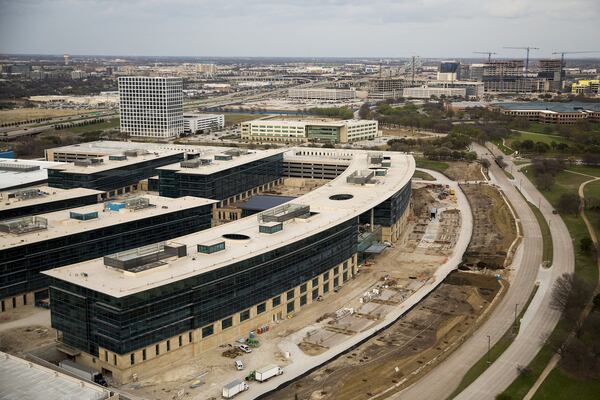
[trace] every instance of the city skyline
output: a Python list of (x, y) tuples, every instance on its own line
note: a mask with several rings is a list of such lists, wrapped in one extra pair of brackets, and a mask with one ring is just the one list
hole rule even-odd
[[(444, 0), (432, 0), (417, 4), (401, 1), (376, 0), (367, 4), (353, 1), (339, 2), (288, 1), (283, 4), (269, 0), (248, 2), (234, 0), (222, 4), (211, 1), (134, 1), (123, 4), (111, 0), (65, 1), (30, 0), (25, 2), (0, 1), (0, 36), (12, 39), (0, 41), (0, 52), (15, 54), (54, 54), (160, 56), (239, 57), (252, 56), (275, 57), (398, 57), (416, 55), (423, 57), (474, 57), (473, 52), (493, 50), (504, 58), (523, 58), (522, 51), (501, 48), (505, 46), (536, 46), (541, 50), (532, 51), (531, 58), (548, 57), (552, 52), (567, 50), (594, 50), (598, 40), (596, 24), (600, 13), (600, 4), (590, 0), (556, 1), (506, 1), (483, 4), (474, 1), (462, 2), (459, 8), (455, 2)], [(17, 35), (25, 27), (27, 32)]]

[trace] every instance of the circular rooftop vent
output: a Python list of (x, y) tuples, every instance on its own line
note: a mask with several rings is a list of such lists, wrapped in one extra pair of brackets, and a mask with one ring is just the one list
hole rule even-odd
[(241, 234), (225, 234), (221, 236), (225, 239), (232, 240), (249, 240), (250, 238), (249, 236)]
[(330, 200), (334, 200), (339, 201), (352, 199), (353, 197), (353, 195), (349, 194), (337, 194), (329, 197)]

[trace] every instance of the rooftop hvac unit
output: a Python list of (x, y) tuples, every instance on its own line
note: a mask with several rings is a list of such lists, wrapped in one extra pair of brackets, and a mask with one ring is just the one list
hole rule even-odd
[(47, 219), (39, 216), (29, 216), (31, 217), (26, 217), (0, 222), (0, 232), (4, 232), (17, 235), (47, 229)]
[(183, 168), (196, 168), (200, 166), (201, 164), (200, 160), (198, 159), (194, 159), (190, 160), (182, 161), (181, 160), (180, 165)]
[(161, 242), (105, 256), (103, 258), (105, 266), (108, 266), (130, 272), (139, 272), (160, 266), (166, 264), (160, 260), (167, 258), (174, 257), (178, 258), (187, 256), (187, 247), (182, 244)]
[(294, 218), (306, 217), (310, 215), (310, 206), (306, 205), (302, 205), (289, 203), (276, 207), (258, 214), (258, 219), (264, 223), (273, 222), (284, 222)]
[(355, 171), (350, 175), (346, 178), (347, 183), (363, 185), (370, 182), (370, 181), (376, 173), (372, 170), (358, 170), (356, 171)]
[(125, 155), (109, 155), (109, 160), (116, 161), (123, 161), (127, 160), (127, 156)]
[(46, 196), (48, 193), (42, 191), (36, 188), (29, 189), (22, 189), (13, 191), (8, 193), (8, 199), (14, 198), (20, 200), (25, 200), (42, 197)]
[(138, 210), (147, 208), (152, 206), (150, 203), (148, 198), (142, 197), (137, 197), (133, 198), (127, 199), (121, 201), (125, 206), (125, 208), (133, 210)]
[(214, 156), (215, 161), (216, 160), (223, 161), (227, 161), (232, 160), (232, 156), (228, 154), (218, 154)]
[(1, 171), (24, 172), (30, 172), (38, 170), (40, 170), (40, 166), (38, 165), (26, 164), (11, 162), (0, 162), (0, 169)]

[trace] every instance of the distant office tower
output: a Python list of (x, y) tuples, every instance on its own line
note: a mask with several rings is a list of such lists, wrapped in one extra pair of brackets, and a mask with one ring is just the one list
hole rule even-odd
[(484, 88), (485, 92), (503, 93), (518, 93), (545, 92), (551, 90), (549, 79), (524, 74), (524, 64), (523, 60), (495, 60), (484, 64), (483, 75)]
[(151, 77), (136, 76), (132, 77), (119, 77), (120, 115), (120, 127), (122, 132), (138, 137), (171, 138), (181, 135), (184, 131), (183, 106), (183, 88), (182, 79), (177, 77)]
[[(540, 59), (538, 65), (538, 77), (547, 79), (550, 83), (553, 90), (559, 90), (562, 81), (561, 76), (563, 73), (560, 59)], [(562, 77), (564, 79), (564, 74)]]
[(471, 64), (469, 68), (469, 79), (475, 81), (482, 81), (483, 79), (483, 73), (485, 64)]
[(67, 66), (70, 64), (70, 55), (68, 54), (64, 54), (64, 65)]
[[(372, 100), (377, 100), (396, 99), (402, 97), (403, 90), (404, 88), (414, 86), (410, 80), (405, 80), (404, 78), (394, 77), (381, 77), (372, 79), (369, 81), (368, 90), (368, 97)], [(417, 84), (421, 84), (423, 82), (414, 82)]]
[(460, 62), (452, 60), (453, 61), (441, 61), (437, 77), (441, 81), (453, 81), (460, 80), (460, 71), (461, 67)]

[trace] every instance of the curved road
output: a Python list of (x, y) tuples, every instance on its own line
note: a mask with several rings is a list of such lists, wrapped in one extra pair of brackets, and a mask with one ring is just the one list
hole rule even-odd
[[(455, 390), (470, 367), (487, 353), (489, 335), (493, 346), (514, 322), (516, 305), (526, 304), (537, 281), (540, 286), (522, 320), (520, 332), (511, 345), (488, 369), (456, 398), (461, 399), (492, 399), (506, 388), (517, 376), (517, 365), (528, 365), (543, 344), (543, 339), (553, 330), (559, 318), (559, 313), (549, 308), (550, 294), (554, 280), (564, 272), (572, 272), (574, 268), (573, 248), (569, 233), (560, 217), (552, 214), (552, 207), (520, 171), (514, 173), (515, 181), (510, 181), (504, 173), (495, 163), (488, 150), (476, 144), (474, 148), (480, 156), (491, 160), (490, 173), (492, 182), (499, 185), (511, 203), (523, 227), (523, 239), (512, 265), (514, 270), (509, 290), (486, 322), (460, 347), (437, 367), (420, 380), (408, 388), (392, 397), (396, 399), (445, 399)], [(514, 186), (518, 181), (526, 197), (535, 204), (540, 204), (543, 215), (549, 221), (552, 232), (554, 251), (554, 266), (548, 269), (541, 268), (543, 244), (539, 225), (530, 207)], [(513, 161), (505, 159), (510, 167)]]

